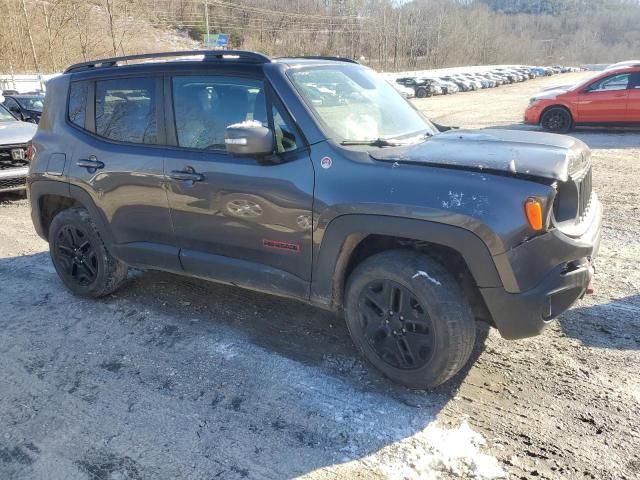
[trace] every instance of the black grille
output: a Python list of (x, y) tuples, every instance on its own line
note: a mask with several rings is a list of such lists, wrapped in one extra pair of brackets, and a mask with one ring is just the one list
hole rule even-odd
[(12, 150), (19, 149), (23, 150), (23, 157), (26, 151), (27, 145), (21, 144), (17, 145), (4, 145), (0, 146), (0, 170), (5, 170), (15, 168), (22, 168), (28, 166), (29, 164), (26, 158), (14, 160), (12, 156)]
[(26, 177), (21, 177), (16, 178), (0, 179), (0, 191), (7, 189), (13, 189), (25, 187), (26, 183)]
[(593, 169), (589, 168), (585, 175), (578, 181), (576, 181), (576, 185), (578, 190), (578, 217), (580, 221), (586, 214), (588, 210), (590, 204), (592, 191), (592, 170)]

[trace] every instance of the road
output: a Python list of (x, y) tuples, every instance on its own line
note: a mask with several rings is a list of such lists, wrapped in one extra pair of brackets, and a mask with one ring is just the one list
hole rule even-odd
[[(640, 133), (632, 131), (581, 130), (574, 133), (593, 149), (594, 185), (605, 207), (604, 235), (595, 279), (596, 293), (585, 298), (537, 338), (508, 342), (481, 323), (472, 363), (452, 381), (432, 392), (415, 392), (391, 384), (366, 365), (356, 353), (341, 319), (301, 303), (158, 272), (132, 272), (128, 287), (98, 302), (73, 297), (62, 287), (49, 260), (47, 246), (32, 230), (27, 200), (15, 195), (0, 196), (0, 443), (0, 479), (120, 480), (125, 479), (381, 479), (464, 478), (631, 479), (640, 477), (640, 272)], [(495, 89), (414, 101), (417, 106), (439, 123), (469, 127), (530, 128), (519, 124), (527, 98), (544, 86), (574, 81), (585, 74), (568, 74)]]

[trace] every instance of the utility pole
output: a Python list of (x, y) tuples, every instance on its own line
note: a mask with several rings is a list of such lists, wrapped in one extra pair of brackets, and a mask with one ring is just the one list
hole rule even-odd
[(29, 19), (26, 8), (25, 4), (25, 0), (22, 0), (21, 3), (22, 10), (24, 17), (26, 27), (31, 48), (34, 66), (37, 72), (39, 73), (40, 69), (35, 48), (31, 30)]
[(209, 17), (208, 0), (205, 0), (204, 5), (205, 20), (206, 32), (206, 42), (205, 46), (208, 46), (210, 31), (209, 21)]

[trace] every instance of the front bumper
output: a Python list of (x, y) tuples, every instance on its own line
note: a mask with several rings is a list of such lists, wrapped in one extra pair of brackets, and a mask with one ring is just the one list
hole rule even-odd
[[(516, 339), (534, 336), (540, 333), (550, 321), (568, 310), (578, 299), (582, 298), (591, 282), (594, 270), (594, 261), (599, 248), (602, 224), (602, 210), (596, 196), (594, 206), (597, 210), (589, 229), (579, 238), (570, 238), (556, 231), (533, 239), (515, 248), (497, 263), (498, 268), (507, 258), (512, 266), (513, 278), (523, 286), (526, 282), (525, 277), (535, 278), (535, 283), (518, 292), (510, 292), (504, 287), (481, 288), (480, 290), (490, 314), (502, 337), (506, 339)], [(553, 259), (555, 266), (542, 272), (542, 268), (548, 259)]]
[(535, 104), (528, 106), (525, 111), (524, 118), (524, 123), (532, 125), (538, 125), (540, 122), (540, 118), (543, 108), (542, 106)]
[(28, 174), (28, 167), (23, 167), (21, 168), (12, 168), (0, 170), (0, 192), (22, 190), (26, 188), (26, 178)]

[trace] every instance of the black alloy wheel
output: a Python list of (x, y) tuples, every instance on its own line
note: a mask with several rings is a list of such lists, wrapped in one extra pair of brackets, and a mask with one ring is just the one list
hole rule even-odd
[(541, 125), (544, 130), (555, 133), (566, 133), (572, 128), (572, 118), (569, 112), (563, 108), (552, 108), (543, 114), (541, 121)]
[(359, 304), (361, 327), (369, 344), (381, 359), (393, 367), (404, 370), (420, 368), (427, 364), (430, 360), (434, 350), (434, 331), (431, 319), (413, 292), (404, 286), (387, 278), (370, 282), (361, 292)]
[(60, 267), (58, 271), (66, 275), (68, 279), (82, 286), (88, 286), (95, 282), (98, 272), (98, 258), (95, 247), (92, 245), (87, 232), (75, 225), (66, 225), (58, 231), (54, 242), (53, 261)]

